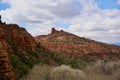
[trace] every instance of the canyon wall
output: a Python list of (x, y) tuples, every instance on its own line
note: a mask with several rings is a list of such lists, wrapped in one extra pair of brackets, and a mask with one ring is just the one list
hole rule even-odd
[[(0, 66), (1, 64), (0, 69), (0, 78), (3, 80), (15, 80), (16, 75), (23, 74), (22, 72), (23, 72), (21, 68), (27, 67), (29, 68), (31, 64), (34, 64), (27, 61), (32, 60), (34, 56), (30, 56), (32, 55), (28, 53), (32, 53), (34, 55), (35, 50), (36, 52), (36, 42), (32, 36), (23, 28), (22, 28), (15, 24), (8, 24), (0, 22)], [(9, 60), (9, 57), (12, 56), (13, 60), (15, 60), (13, 63), (12, 60)], [(15, 77), (13, 72), (12, 70), (13, 68), (17, 68), (13, 71), (15, 71)], [(18, 64), (22, 66), (15, 66), (15, 63), (16, 65)], [(19, 63), (16, 63), (17, 61), (18, 60)], [(23, 62), (26, 60), (27, 62)], [(23, 64), (25, 65), (22, 65)]]
[[(1, 28), (0, 29), (0, 80), (15, 80), (14, 74), (11, 69), (12, 69), (11, 66), (11, 65), (8, 59), (8, 54), (7, 50), (8, 46), (6, 40), (6, 36), (4, 30)], [(0, 26), (1, 27), (1, 24)]]
[(70, 54), (74, 54), (80, 56), (84, 55), (88, 55), (95, 59), (95, 58), (98, 59), (101, 57), (105, 59), (109, 59), (111, 57), (115, 58), (119, 57), (120, 59), (120, 49), (118, 49), (115, 47), (111, 45), (112, 46), (108, 47), (110, 49), (105, 49), (107, 48), (100, 46), (102, 47), (95, 45), (97, 46), (93, 45), (89, 46), (76, 44), (61, 44), (57, 43), (59, 44), (55, 43), (43, 44), (45, 43), (41, 44), (41, 46), (47, 50), (54, 51), (62, 53), (67, 53), (69, 55)]
[(6, 28), (7, 37), (14, 43), (18, 46), (24, 49), (28, 49), (32, 51), (35, 51), (36, 47), (36, 43), (34, 39), (25, 29), (26, 28), (21, 28), (17, 25), (15, 24), (9, 24)]

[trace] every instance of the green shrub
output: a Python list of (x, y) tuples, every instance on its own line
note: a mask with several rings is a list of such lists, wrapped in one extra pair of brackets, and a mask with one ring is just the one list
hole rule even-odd
[(42, 63), (47, 64), (51, 64), (49, 60), (53, 59), (51, 60), (55, 62), (54, 63), (60, 64), (58, 65), (65, 64), (71, 66), (73, 68), (80, 68), (84, 67), (89, 63), (95, 61), (90, 58), (88, 57), (90, 56), (79, 56), (79, 57), (73, 54), (69, 54), (69, 55), (74, 56), (76, 56), (72, 59), (68, 57), (67, 57), (63, 55), (67, 53), (61, 53), (54, 51), (48, 51), (43, 49), (39, 49), (41, 50), (39, 51), (43, 53), (40, 53), (40, 57), (41, 55), (43, 60), (41, 60)]
[(8, 57), (10, 62), (12, 66), (13, 71), (16, 73), (17, 73), (19, 74), (15, 74), (17, 79), (23, 76), (24, 75), (26, 75), (29, 71), (31, 67), (32, 69), (33, 64), (34, 64), (31, 58), (27, 58), (29, 59), (21, 57), (16, 55), (8, 54)]

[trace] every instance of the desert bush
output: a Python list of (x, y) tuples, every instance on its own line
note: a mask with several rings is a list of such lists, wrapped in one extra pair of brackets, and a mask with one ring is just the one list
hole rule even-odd
[(92, 64), (87, 66), (83, 71), (86, 73), (87, 77), (86, 76), (85, 80), (120, 80), (120, 61), (110, 61), (106, 62), (102, 60), (100, 60)]
[(83, 71), (75, 69), (70, 68), (70, 67), (65, 65), (61, 65), (61, 66), (53, 68), (53, 69), (50, 73), (50, 80), (83, 80), (85, 76), (85, 73)]
[(120, 61), (107, 61), (109, 62), (102, 61), (98, 61), (89, 65), (83, 69), (82, 70), (78, 69), (74, 69), (69, 66), (65, 65), (57, 66), (52, 67), (48, 65), (37, 65), (33, 67), (33, 68), (28, 75), (23, 78), (22, 80), (120, 80)]
[(87, 72), (93, 72), (98, 74), (102, 74), (109, 75), (114, 73), (115, 72), (119, 69), (120, 69), (120, 61), (115, 61), (117, 62), (113, 61), (110, 61), (106, 62), (102, 60), (100, 60), (92, 64), (87, 66), (85, 69)]
[(35, 65), (32, 69), (28, 74), (27, 76), (24, 76), (22, 80), (49, 80), (49, 76), (52, 69), (52, 67), (45, 65)]
[(36, 65), (30, 72), (30, 73), (26, 76), (21, 80), (83, 80), (83, 79), (85, 75), (85, 73), (80, 70), (76, 70), (71, 68), (68, 66), (64, 65), (56, 67), (51, 67), (46, 65), (42, 66), (40, 65)]

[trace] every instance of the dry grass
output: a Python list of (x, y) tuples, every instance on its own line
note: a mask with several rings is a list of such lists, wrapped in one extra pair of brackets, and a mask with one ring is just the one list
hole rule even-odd
[(86, 80), (120, 80), (120, 61), (115, 61), (117, 62), (113, 61), (115, 62), (111, 61), (107, 62), (102, 61), (98, 61), (94, 63), (93, 64), (89, 65), (83, 70), (86, 74), (87, 75)]
[(71, 67), (64, 65), (63, 65), (56, 67), (51, 67), (46, 65), (40, 66), (42, 65), (36, 65), (27, 76), (22, 79), (23, 80), (120, 80), (120, 61), (112, 62), (114, 61), (106, 62), (102, 61), (98, 61), (94, 63), (90, 65), (89, 65), (85, 68), (83, 70), (73, 69)]
[(80, 70), (76, 70), (69, 67), (70, 66), (63, 65), (62, 66), (56, 67), (51, 71), (50, 76), (50, 80), (83, 80), (85, 76), (85, 73), (84, 72)]
[(31, 71), (30, 71), (28, 75), (23, 78), (22, 80), (49, 80), (49, 75), (52, 69), (52, 67), (45, 65), (35, 65)]

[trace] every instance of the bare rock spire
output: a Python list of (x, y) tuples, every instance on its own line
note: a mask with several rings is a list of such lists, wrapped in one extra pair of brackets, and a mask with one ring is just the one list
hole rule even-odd
[(54, 28), (52, 28), (51, 33), (52, 34), (56, 33), (58, 31)]

